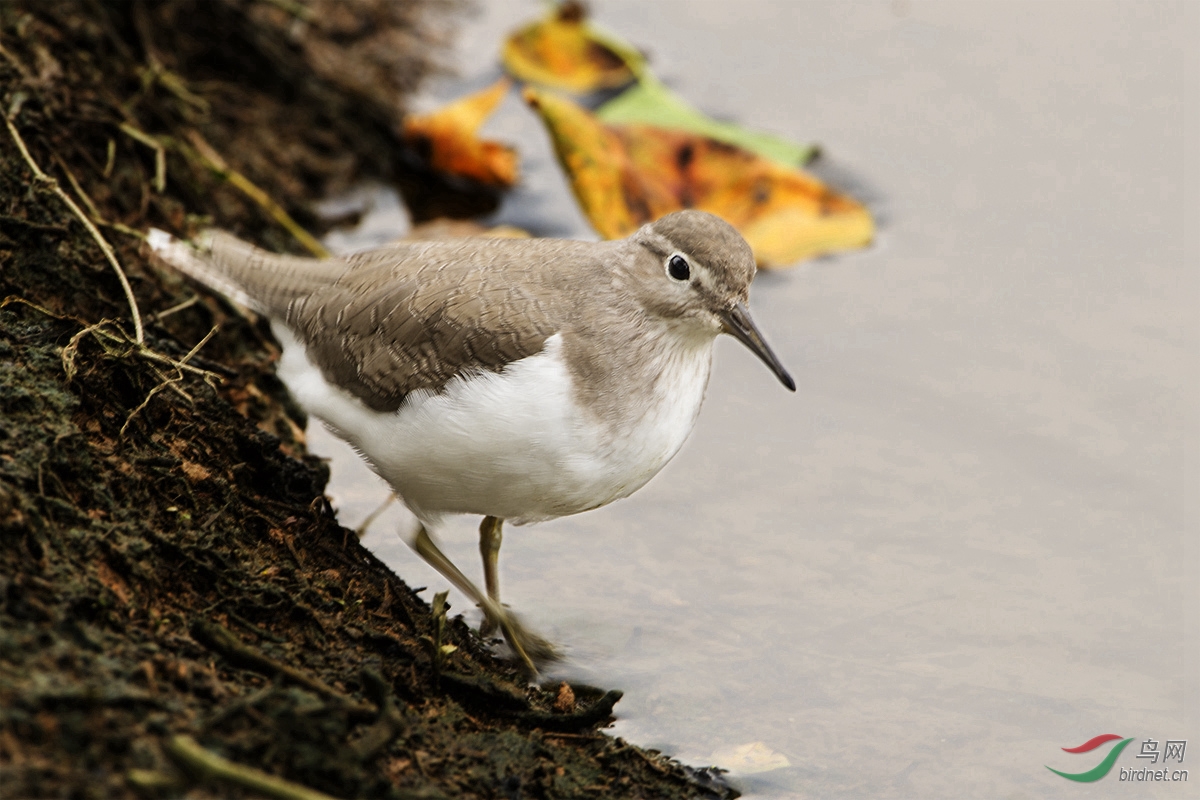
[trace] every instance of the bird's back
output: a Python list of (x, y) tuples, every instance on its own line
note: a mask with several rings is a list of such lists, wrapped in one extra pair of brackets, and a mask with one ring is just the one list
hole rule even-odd
[(607, 289), (606, 274), (613, 259), (621, 258), (620, 243), (589, 243), (561, 240), (463, 239), (395, 244), (339, 258), (316, 259), (268, 253), (225, 232), (209, 231), (198, 238), (195, 248), (154, 231), (150, 244), (162, 258), (195, 279), (278, 322), (286, 324), (324, 376), (378, 411), (396, 410), (412, 390), (440, 391), (448, 381), (465, 373), (497, 370), (540, 351), (548, 337), (575, 325), (579, 283), (594, 282), (601, 293)]

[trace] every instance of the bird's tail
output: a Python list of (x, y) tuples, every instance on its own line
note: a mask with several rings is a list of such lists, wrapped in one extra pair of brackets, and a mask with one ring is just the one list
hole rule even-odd
[(339, 273), (346, 267), (337, 259), (322, 260), (269, 253), (222, 231), (214, 230), (203, 231), (193, 242), (178, 239), (160, 229), (150, 229), (146, 241), (158, 258), (192, 278), (238, 303), (268, 316), (277, 317), (284, 315), (290, 302), (294, 299), (308, 294), (322, 283), (330, 281), (330, 273)]

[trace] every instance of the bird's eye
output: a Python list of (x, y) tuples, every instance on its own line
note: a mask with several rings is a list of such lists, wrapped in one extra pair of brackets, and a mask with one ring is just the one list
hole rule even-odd
[(689, 279), (690, 275), (690, 267), (687, 260), (683, 256), (676, 254), (669, 259), (667, 267), (669, 276), (678, 281), (685, 281)]

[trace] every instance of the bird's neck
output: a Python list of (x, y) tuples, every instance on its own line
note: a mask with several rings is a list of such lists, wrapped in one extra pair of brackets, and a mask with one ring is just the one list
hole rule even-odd
[[(703, 399), (710, 371), (715, 335), (680, 328), (661, 320), (645, 320), (641, 325), (622, 327), (623, 335), (614, 335), (614, 329), (609, 328), (602, 346), (572, 348), (571, 338), (565, 342), (577, 401), (616, 435), (628, 429), (632, 422), (665, 403), (685, 407), (694, 418)], [(586, 349), (591, 356), (581, 354)]]

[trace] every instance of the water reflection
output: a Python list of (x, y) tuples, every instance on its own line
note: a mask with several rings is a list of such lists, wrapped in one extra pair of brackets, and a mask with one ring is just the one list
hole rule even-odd
[[(1158, 738), (1200, 738), (1200, 587), (1197, 507), (1185, 500), (1197, 485), (1197, 401), (1196, 248), (1181, 224), (1199, 211), (1178, 177), (1196, 129), (1195, 6), (1134, 15), (1131, 6), (967, 4), (854, 4), (597, 2), (597, 20), (652, 48), (659, 72), (707, 109), (804, 140), (813, 138), (877, 187), (888, 221), (874, 250), (809, 264), (755, 283), (753, 312), (801, 387), (791, 396), (737, 342), (721, 342), (708, 399), (692, 439), (669, 467), (633, 498), (581, 516), (507, 531), (501, 561), (506, 600), (569, 653), (560, 674), (626, 690), (614, 733), (697, 764), (743, 761), (740, 787), (770, 797), (1129, 797), (1114, 775), (1083, 788), (1045, 770), (1091, 767), (1061, 750), (1103, 732)], [(558, 235), (588, 235), (533, 116), (512, 97), (486, 134), (521, 146), (528, 180), (497, 219)], [(491, 80), (500, 33), (540, 11), (536, 3), (488, 3), (462, 41), (463, 81), (437, 88), (442, 98)], [(313, 450), (334, 454), (332, 494), (346, 524), (356, 525), (387, 491), (341, 444), (313, 433)], [(377, 522), (365, 542), (412, 584), (446, 587), (394, 534), (411, 523), (396, 506)], [(477, 576), (476, 520), (462, 519), (442, 536), (449, 556)], [(1142, 786), (1138, 796), (1183, 796), (1174, 787)]]

